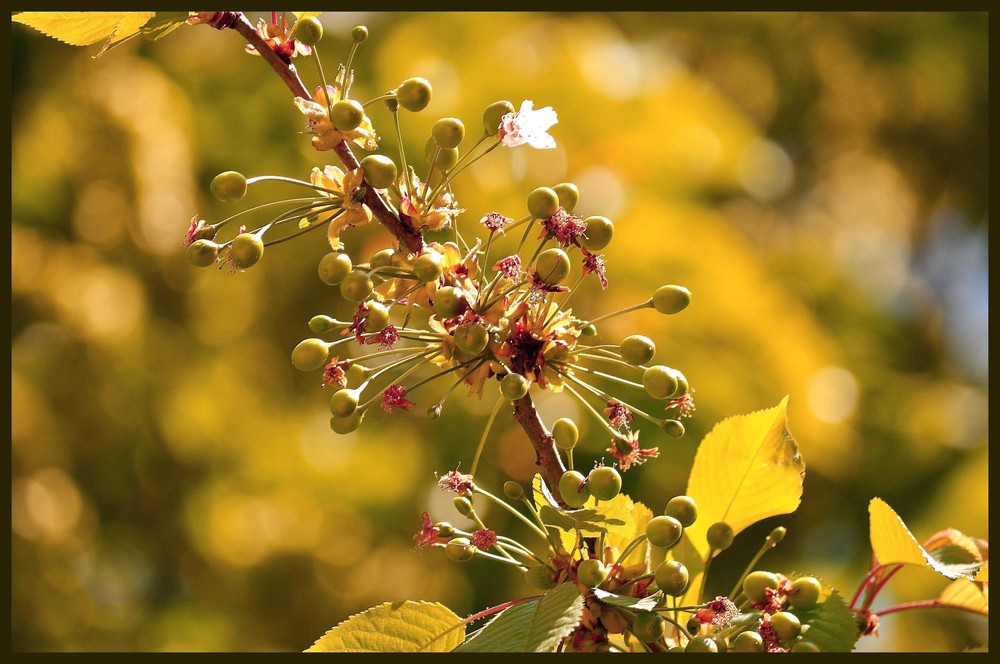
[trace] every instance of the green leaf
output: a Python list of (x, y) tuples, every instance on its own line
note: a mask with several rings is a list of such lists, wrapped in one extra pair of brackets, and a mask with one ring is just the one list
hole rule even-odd
[[(888, 504), (878, 498), (873, 498), (869, 503), (870, 523), (870, 536), (873, 552), (881, 565), (906, 564), (930, 567), (947, 578), (954, 580), (963, 576), (972, 578), (982, 563), (950, 563), (937, 560), (920, 545), (910, 532), (903, 521)], [(939, 551), (947, 547), (940, 546), (935, 549)]]
[(328, 631), (305, 652), (447, 652), (459, 645), (465, 639), (465, 628), (460, 618), (445, 606), (431, 602), (404, 601), (400, 602), (387, 602), (350, 617)]
[(155, 12), (21, 12), (12, 16), (12, 20), (36, 29), (46, 35), (71, 45), (81, 46), (90, 45), (105, 40), (105, 43), (97, 55), (101, 55), (111, 48), (139, 34), (144, 25), (155, 16)]
[(572, 531), (576, 529), (587, 532), (607, 533), (607, 526), (623, 526), (627, 523), (624, 520), (612, 517), (606, 517), (594, 509), (583, 509), (567, 512), (562, 511), (547, 505), (543, 505), (539, 510), (539, 516), (545, 524), (555, 526), (565, 531)]
[(620, 595), (599, 589), (594, 588), (595, 597), (602, 603), (637, 610), (653, 610), (657, 605), (662, 596), (662, 592), (658, 592), (646, 597), (640, 598)]
[(151, 40), (158, 40), (164, 37), (171, 32), (186, 23), (187, 19), (191, 16), (191, 12), (157, 12), (154, 17), (147, 22), (141, 29), (143, 36)]
[(810, 621), (808, 630), (804, 632), (803, 638), (813, 643), (823, 652), (851, 652), (859, 637), (859, 630), (855, 621), (853, 612), (837, 591), (833, 591), (822, 604), (816, 617)]
[(564, 582), (539, 599), (522, 602), (505, 610), (457, 648), (455, 652), (549, 652), (579, 624), (584, 602), (575, 584)]

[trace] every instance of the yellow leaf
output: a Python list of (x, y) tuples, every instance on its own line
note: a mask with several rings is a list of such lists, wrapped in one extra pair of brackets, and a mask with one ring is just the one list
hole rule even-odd
[(926, 540), (924, 542), (922, 546), (926, 551), (930, 552), (936, 549), (942, 549), (948, 547), (954, 547), (962, 550), (968, 553), (969, 557), (977, 562), (982, 562), (983, 558), (979, 547), (974, 538), (968, 536), (953, 528), (949, 528), (936, 533)]
[[(645, 532), (646, 526), (653, 516), (652, 511), (642, 503), (633, 501), (626, 495), (621, 493), (613, 499), (597, 503), (596, 508), (598, 512), (608, 519), (620, 519), (626, 523), (622, 525), (608, 525), (605, 540), (605, 545), (617, 548), (620, 552), (639, 534)], [(637, 564), (644, 561), (649, 547), (645, 545), (639, 547), (622, 562), (626, 566)], [(592, 497), (584, 507), (594, 507)]]
[(978, 584), (965, 578), (959, 578), (948, 585), (940, 594), (939, 601), (952, 607), (974, 612), (988, 616), (988, 587), (982, 587)]
[(980, 583), (988, 583), (988, 561), (986, 561), (978, 571), (974, 580)]
[(687, 565), (690, 576), (689, 592), (684, 599), (694, 601), (700, 585), (703, 561), (708, 551), (706, 536), (707, 529), (716, 522), (727, 522), (736, 534), (758, 521), (771, 516), (793, 512), (800, 503), (805, 465), (797, 446), (787, 427), (787, 395), (776, 407), (744, 415), (731, 417), (717, 424), (706, 436), (699, 447), (689, 478), (687, 494), (697, 502), (699, 514), (697, 521), (685, 530), (685, 542), (670, 554)]
[[(869, 505), (870, 523), (870, 536), (873, 552), (881, 565), (902, 564), (909, 564), (921, 566), (928, 566), (951, 579), (956, 579), (961, 576), (973, 576), (979, 568), (980, 563), (945, 563), (934, 559), (915, 539), (902, 520), (887, 503), (876, 497), (871, 500)], [(941, 537), (940, 532), (930, 542), (938, 544)]]
[(317, 17), (323, 12), (292, 12), (296, 17), (296, 19), (300, 21), (307, 18), (312, 18)]
[(465, 630), (460, 618), (446, 607), (438, 603), (418, 601), (387, 602), (350, 617), (328, 631), (305, 652), (449, 652), (465, 640)]
[(137, 34), (148, 21), (155, 16), (155, 12), (22, 12), (14, 15), (12, 19), (37, 30), (49, 36), (71, 45), (86, 46), (107, 39), (106, 48), (114, 42), (119, 42)]

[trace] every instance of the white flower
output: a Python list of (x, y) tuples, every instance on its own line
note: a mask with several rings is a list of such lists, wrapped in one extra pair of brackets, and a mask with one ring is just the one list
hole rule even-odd
[(499, 132), (503, 145), (510, 147), (527, 144), (536, 149), (545, 149), (557, 147), (555, 141), (547, 132), (550, 127), (558, 122), (556, 112), (549, 106), (533, 111), (533, 102), (529, 100), (524, 100), (518, 112), (505, 114), (502, 118)]

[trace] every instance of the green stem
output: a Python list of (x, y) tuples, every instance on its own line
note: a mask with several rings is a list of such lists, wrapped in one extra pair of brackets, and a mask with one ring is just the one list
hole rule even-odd
[(474, 476), (476, 471), (481, 454), (483, 450), (489, 433), (492, 427), (494, 420), (505, 400), (502, 395), (498, 399), (487, 422), (485, 429), (481, 438), (471, 466), (470, 474)]
[(651, 299), (645, 302), (613, 312), (603, 315), (585, 322), (583, 321), (577, 326), (584, 327), (591, 324), (627, 313), (641, 309), (653, 307), (653, 300)]

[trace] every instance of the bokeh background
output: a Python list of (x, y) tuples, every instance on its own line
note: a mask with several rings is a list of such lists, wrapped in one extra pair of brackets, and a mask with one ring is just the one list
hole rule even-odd
[[(657, 361), (682, 369), (696, 390), (697, 411), (680, 441), (650, 429), (642, 440), (660, 445), (662, 457), (626, 475), (626, 490), (656, 510), (683, 490), (697, 443), (716, 421), (773, 405), (788, 393), (790, 423), (808, 467), (800, 510), (752, 528), (715, 562), (710, 587), (725, 593), (773, 525), (787, 525), (788, 538), (760, 564), (767, 569), (813, 573), (850, 595), (868, 566), (867, 501), (884, 497), (921, 540), (947, 526), (987, 539), (988, 305), (988, 19), (973, 13), (701, 14), (331, 13), (320, 48), (328, 74), (347, 56), (350, 27), (363, 22), (372, 34), (356, 59), (356, 97), (368, 99), (415, 75), (431, 80), (435, 96), (423, 114), (402, 114), (405, 148), (415, 159), (437, 117), (456, 116), (475, 129), (484, 107), (498, 98), (556, 108), (556, 150), (512, 149), (494, 153), (457, 182), (457, 192), (472, 221), (493, 210), (520, 217), (529, 190), (570, 180), (582, 189), (578, 211), (615, 219), (606, 295), (589, 282), (575, 305), (590, 317), (645, 298), (660, 283), (683, 283), (695, 293), (690, 309), (672, 318), (645, 311), (604, 327), (608, 342), (637, 331), (658, 341)], [(301, 177), (333, 156), (312, 151), (286, 88), (233, 32), (185, 26), (155, 45), (135, 39), (101, 58), (12, 25), (12, 648), (17, 651), (301, 650), (345, 617), (388, 599), (438, 600), (462, 615), (530, 591), (519, 576), (488, 562), (450, 563), (439, 550), (411, 552), (421, 514), (461, 522), (433, 475), (469, 463), (493, 400), (453, 399), (435, 423), (415, 411), (372, 420), (347, 437), (332, 434), (319, 377), (294, 371), (287, 358), (315, 313), (348, 313), (314, 272), (327, 247), (321, 234), (280, 245), (244, 275), (192, 268), (184, 258), (183, 236), (194, 213), (214, 222), (244, 206), (298, 192), (261, 185), (242, 204), (218, 204), (207, 192), (211, 177), (226, 169)], [(890, 615), (864, 650), (949, 650), (985, 643), (987, 621), (943, 610)], [(487, 487), (532, 477), (531, 450), (511, 418), (498, 419), (478, 479)], [(934, 597), (945, 580), (914, 569), (894, 579), (878, 604)], [(388, 234), (373, 226), (344, 236), (357, 261), (388, 244)], [(577, 463), (598, 459), (608, 441), (585, 427)], [(397, 153), (387, 113), (371, 113), (388, 155)], [(546, 421), (575, 410), (568, 398), (540, 402)], [(520, 529), (493, 511), (487, 522), (510, 534)], [(308, 86), (316, 85), (315, 65), (307, 60), (297, 66)]]

